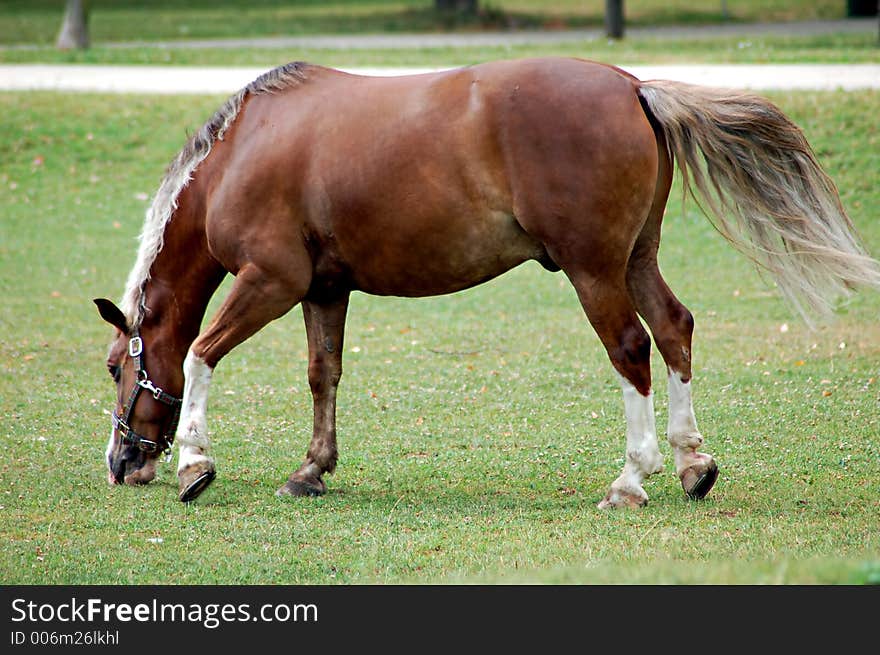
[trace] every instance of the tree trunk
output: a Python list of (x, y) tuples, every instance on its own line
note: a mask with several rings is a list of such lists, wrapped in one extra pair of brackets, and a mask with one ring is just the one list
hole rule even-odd
[(82, 0), (67, 0), (64, 20), (56, 42), (56, 47), (61, 50), (80, 49), (85, 49), (89, 47), (89, 39), (87, 19), (87, 10)]
[(606, 34), (609, 38), (616, 39), (621, 39), (624, 35), (624, 0), (606, 0), (605, 25)]
[(464, 13), (473, 14), (477, 13), (478, 0), (435, 0), (434, 5), (437, 10), (446, 11), (460, 11)]
[(870, 17), (878, 14), (878, 3), (874, 0), (847, 0), (847, 17)]

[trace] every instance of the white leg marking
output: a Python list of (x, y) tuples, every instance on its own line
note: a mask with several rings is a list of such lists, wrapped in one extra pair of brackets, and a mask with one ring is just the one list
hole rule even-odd
[(669, 417), (667, 433), (667, 439), (673, 448), (677, 473), (680, 472), (695, 462), (700, 457), (695, 457), (696, 449), (703, 444), (703, 438), (698, 430), (693, 408), (690, 381), (684, 382), (680, 373), (670, 369), (668, 381), (669, 399)]
[(185, 380), (181, 416), (175, 439), (180, 447), (180, 455), (177, 473), (200, 460), (211, 460), (205, 454), (210, 445), (207, 428), (206, 413), (209, 388), (213, 371), (205, 362), (190, 351), (183, 364)]
[(608, 507), (624, 504), (624, 496), (634, 497), (646, 502), (647, 496), (641, 485), (645, 478), (662, 470), (662, 459), (657, 442), (652, 391), (646, 396), (641, 394), (628, 380), (618, 374), (622, 386), (626, 420), (626, 457), (623, 472), (612, 484), (606, 499), (601, 502), (599, 507)]
[(669, 369), (668, 387), (669, 395), (669, 411), (668, 434), (674, 434), (698, 432), (692, 404), (691, 387), (690, 381), (683, 382), (681, 373)]
[(634, 386), (623, 377), (619, 375), (622, 386), (626, 419), (626, 461), (624, 473), (629, 469), (634, 480), (638, 478), (638, 484), (648, 476), (662, 470), (662, 457), (659, 451), (656, 433), (655, 418), (652, 392), (645, 396), (638, 392)]

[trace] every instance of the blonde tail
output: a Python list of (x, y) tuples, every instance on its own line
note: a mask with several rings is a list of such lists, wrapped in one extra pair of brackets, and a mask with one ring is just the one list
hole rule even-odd
[(656, 122), (662, 127), (670, 150), (681, 170), (685, 192), (696, 198), (719, 233), (761, 267), (769, 271), (782, 292), (808, 323), (831, 314), (837, 301), (861, 284), (880, 288), (880, 264), (866, 254), (841, 203), (836, 186), (819, 165), (801, 130), (768, 100), (751, 94), (663, 80), (641, 82), (640, 94)]

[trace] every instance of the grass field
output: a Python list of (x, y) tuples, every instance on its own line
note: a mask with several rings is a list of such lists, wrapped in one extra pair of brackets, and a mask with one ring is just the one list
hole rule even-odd
[(669, 39), (643, 38), (615, 42), (599, 39), (557, 44), (402, 49), (382, 48), (357, 50), (295, 47), (251, 48), (184, 48), (143, 46), (128, 48), (93, 47), (85, 51), (59, 51), (50, 47), (34, 49), (0, 49), (0, 63), (145, 64), (157, 65), (260, 66), (270, 68), (289, 61), (306, 61), (331, 66), (444, 66), (467, 65), (489, 60), (536, 56), (576, 56), (618, 64), (723, 63), (880, 63), (880, 54), (875, 35), (867, 33), (808, 36), (775, 36)]
[[(109, 488), (102, 460), (114, 392), (103, 362), (110, 334), (90, 303), (94, 296), (119, 297), (133, 259), (144, 210), (168, 161), (222, 98), (3, 93), (0, 98), (5, 128), (0, 134), (0, 418), (0, 579), (4, 583), (308, 583), (491, 582), (658, 583), (880, 583), (880, 532), (879, 293), (854, 295), (835, 322), (810, 333), (761, 279), (690, 206), (684, 214), (675, 189), (666, 220), (661, 264), (669, 283), (696, 316), (695, 359), (697, 417), (723, 476), (706, 502), (685, 501), (664, 442), (668, 470), (645, 483), (652, 503), (640, 511), (600, 512), (594, 507), (622, 466), (624, 445), (621, 394), (607, 359), (564, 277), (530, 263), (481, 287), (447, 297), (415, 300), (353, 296), (339, 404), (340, 465), (326, 497), (284, 501), (272, 494), (304, 455), (312, 425), (304, 330), (298, 308), (224, 359), (215, 374), (209, 416), (220, 477), (196, 504), (178, 503), (174, 465), (161, 466), (157, 481), (145, 488)], [(777, 93), (770, 96), (799, 123), (834, 179), (871, 252), (880, 254), (878, 92), (840, 93)], [(657, 424), (665, 427), (665, 370), (655, 353)]]
[[(0, 47), (0, 63), (67, 63), (274, 66), (294, 59), (334, 66), (414, 66), (465, 65), (493, 59), (553, 55), (578, 56), (621, 64), (815, 62), (840, 63), (880, 63), (876, 33), (809, 35), (762, 35), (689, 38), (631, 37), (618, 42), (595, 38), (572, 43), (449, 48), (361, 49), (301, 47), (191, 48), (172, 45), (179, 38), (258, 37), (360, 32), (435, 31), (441, 28), (428, 0), (395, 1), (365, 0), (325, 3), (268, 1), (244, 4), (234, 1), (220, 3), (122, 2), (94, 2), (91, 18), (92, 47), (84, 51), (59, 51), (52, 47), (60, 16), (59, 2), (0, 2)], [(729, 18), (722, 19), (720, 2), (703, 3), (698, 10), (694, 2), (649, 0), (627, 6), (628, 25), (653, 26), (746, 21), (777, 21), (843, 17), (844, 2), (836, 0), (806, 3), (791, 1), (728, 0)], [(518, 19), (519, 27), (566, 27), (601, 26), (604, 2), (573, 0), (553, 4), (553, 11), (544, 3), (512, 0), (482, 5), (506, 16), (544, 16), (539, 20)], [(152, 39), (166, 42), (161, 48), (141, 43)], [(14, 47), (22, 42), (42, 47)], [(498, 25), (483, 25), (496, 30)]]
[[(481, 0), (479, 15), (472, 17), (446, 15), (433, 9), (433, 0), (268, 0), (193, 0), (183, 3), (172, 0), (90, 0), (90, 31), (94, 42), (254, 36), (272, 36), (296, 34), (409, 31), (441, 31), (445, 29), (510, 29), (547, 28), (554, 29), (603, 25), (604, 0), (564, 0), (548, 3), (537, 0)], [(843, 18), (845, 10), (844, 0), (727, 0), (728, 15), (723, 14), (720, 0), (698, 3), (687, 0), (641, 0), (626, 6), (627, 23), (632, 26), (757, 21), (806, 20), (820, 18)], [(59, 29), (64, 5), (64, 0), (4, 0), (0, 5), (0, 43), (53, 43)]]

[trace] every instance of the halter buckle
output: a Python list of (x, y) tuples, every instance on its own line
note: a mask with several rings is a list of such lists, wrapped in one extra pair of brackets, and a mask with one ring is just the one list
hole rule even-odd
[(137, 357), (141, 355), (143, 351), (143, 342), (140, 336), (135, 336), (130, 339), (129, 344), (129, 355), (132, 357)]
[(138, 380), (137, 384), (142, 388), (152, 393), (153, 397), (159, 401), (163, 393), (163, 389), (156, 387), (145, 375), (144, 379)]
[(155, 441), (139, 436), (137, 445), (141, 451), (149, 453), (156, 453), (159, 449), (159, 444)]

